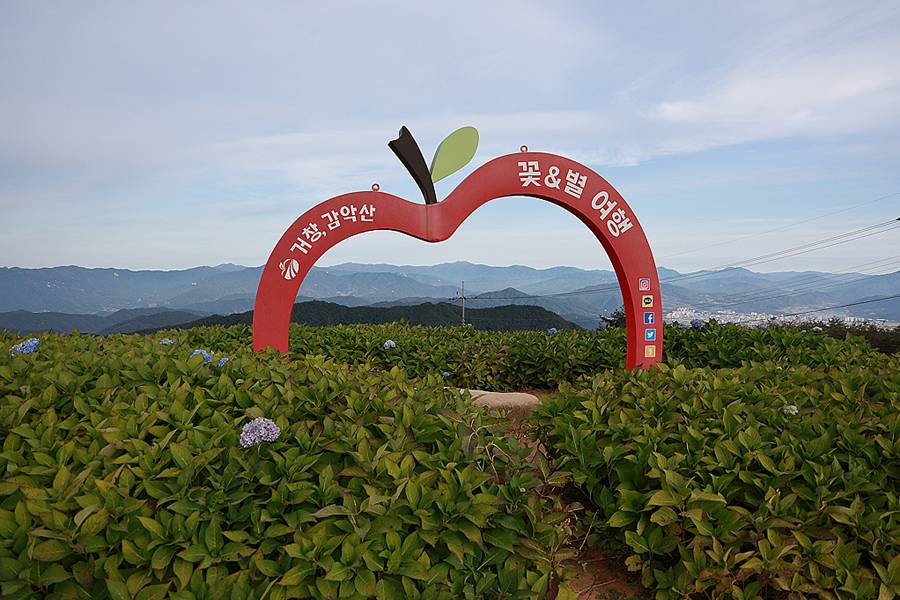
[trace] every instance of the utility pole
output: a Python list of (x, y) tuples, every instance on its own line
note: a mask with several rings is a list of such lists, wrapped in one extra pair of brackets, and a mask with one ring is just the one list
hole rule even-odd
[(461, 299), (462, 303), (462, 327), (464, 328), (466, 327), (465, 312), (465, 299), (474, 299), (478, 297), (476, 296), (467, 297), (465, 294), (464, 285), (464, 280), (461, 285), (461, 295), (455, 297), (450, 299), (451, 301), (457, 299)]
[(461, 284), (462, 311), (462, 327), (464, 328), (466, 327), (465, 314), (465, 300), (464, 281), (462, 281)]

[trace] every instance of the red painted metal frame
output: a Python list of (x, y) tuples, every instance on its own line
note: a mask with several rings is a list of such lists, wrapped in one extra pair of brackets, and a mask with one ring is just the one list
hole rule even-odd
[[(496, 158), (474, 171), (444, 200), (435, 204), (417, 204), (380, 191), (365, 191), (336, 196), (319, 204), (299, 217), (282, 236), (272, 252), (264, 269), (256, 295), (253, 328), (254, 351), (261, 351), (271, 346), (286, 354), (291, 311), (301, 283), (312, 266), (327, 250), (350, 236), (373, 230), (394, 230), (430, 242), (447, 240), (475, 210), (492, 199), (513, 196), (535, 197), (557, 204), (575, 215), (594, 233), (606, 251), (616, 272), (623, 296), (627, 331), (626, 368), (648, 367), (660, 362), (662, 354), (662, 306), (657, 270), (647, 239), (633, 212), (621, 196), (607, 181), (587, 167), (564, 157), (546, 153), (522, 152)], [(574, 184), (566, 178), (575, 173)]]

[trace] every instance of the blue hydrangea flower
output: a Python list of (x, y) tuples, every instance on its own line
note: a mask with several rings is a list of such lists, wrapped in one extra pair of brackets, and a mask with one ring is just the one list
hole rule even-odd
[(450, 373), (445, 371), (445, 372), (442, 373), (442, 375), (445, 379), (446, 378), (450, 377)]
[(29, 338), (24, 342), (14, 345), (9, 351), (11, 357), (15, 357), (15, 352), (19, 352), (27, 354), (31, 354), (36, 351), (39, 344), (39, 338)]
[(547, 331), (548, 335), (552, 335), (557, 333), (557, 329), (556, 328), (552, 328)]
[(795, 405), (788, 405), (783, 408), (784, 415), (785, 414), (791, 416), (798, 414), (799, 410), (797, 406)]
[(169, 345), (174, 343), (173, 340), (172, 340), (168, 338), (164, 338), (158, 343), (164, 345)]
[(243, 448), (247, 448), (261, 444), (264, 441), (273, 441), (277, 440), (281, 432), (280, 428), (271, 420), (266, 418), (257, 418), (252, 421), (244, 425), (240, 438), (240, 443)]
[(696, 328), (698, 329), (703, 327), (703, 321), (699, 319), (693, 319), (690, 324), (692, 328)]
[(384, 349), (388, 349), (395, 348), (397, 347), (395, 342), (391, 340), (387, 340), (383, 345)]
[[(193, 358), (194, 356), (201, 355), (204, 359), (205, 363), (207, 364), (211, 363), (214, 359), (213, 355), (204, 350), (197, 350), (188, 358)], [(222, 368), (230, 359), (223, 357), (218, 361), (217, 366), (218, 368)]]
[(205, 363), (209, 363), (213, 361), (213, 356), (204, 350), (197, 350), (188, 358), (193, 358), (194, 356), (201, 355), (204, 359)]

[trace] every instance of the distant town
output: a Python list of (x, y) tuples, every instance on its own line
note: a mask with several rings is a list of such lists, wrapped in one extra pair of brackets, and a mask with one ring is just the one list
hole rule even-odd
[(846, 324), (852, 324), (871, 323), (878, 327), (890, 328), (899, 327), (900, 323), (881, 319), (875, 319), (825, 312), (808, 313), (797, 315), (784, 315), (755, 312), (744, 313), (727, 310), (713, 312), (700, 310), (689, 307), (680, 307), (664, 314), (664, 321), (668, 323), (676, 322), (686, 324), (696, 319), (702, 321), (714, 320), (720, 323), (734, 323), (747, 326), (760, 326), (772, 323), (789, 324), (806, 323), (812, 321), (828, 322), (831, 318), (835, 318)]

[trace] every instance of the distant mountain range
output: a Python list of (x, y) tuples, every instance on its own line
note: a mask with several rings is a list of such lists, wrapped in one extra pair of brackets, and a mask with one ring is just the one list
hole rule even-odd
[[(115, 269), (93, 269), (71, 266), (38, 269), (0, 268), (0, 328), (26, 332), (76, 329), (86, 333), (128, 333), (144, 329), (171, 326), (214, 314), (227, 315), (252, 310), (262, 268), (228, 264), (177, 271), (134, 271)], [(326, 268), (313, 267), (301, 285), (296, 302), (321, 300), (347, 306), (390, 306), (445, 302), (458, 305), (464, 282), (467, 309), (486, 308), (514, 304), (539, 306), (585, 328), (596, 329), (601, 315), (609, 314), (623, 303), (615, 272), (562, 267), (541, 270), (523, 266), (497, 267), (457, 262), (431, 266), (405, 266), (348, 263)], [(659, 267), (664, 312), (683, 307), (714, 312), (790, 314), (846, 305), (853, 306), (809, 315), (811, 319), (836, 314), (900, 322), (900, 298), (870, 303), (872, 299), (900, 295), (900, 272), (878, 276), (808, 272), (756, 273), (741, 268), (685, 274)]]

